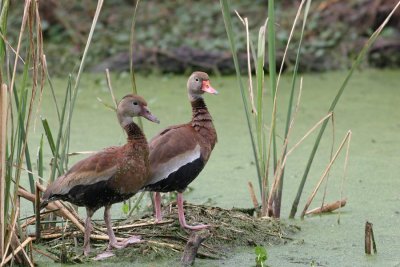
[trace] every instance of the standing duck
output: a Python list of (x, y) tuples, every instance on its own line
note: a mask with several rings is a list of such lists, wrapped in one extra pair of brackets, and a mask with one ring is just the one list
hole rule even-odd
[(162, 220), (161, 209), (161, 199), (160, 192), (166, 192), (177, 191), (178, 216), (181, 227), (193, 230), (197, 230), (207, 227), (207, 225), (201, 225), (191, 226), (186, 223), (183, 204), (183, 192), (186, 188), (199, 174), (206, 164), (217, 141), (217, 135), (209, 112), (202, 96), (204, 92), (215, 94), (219, 93), (210, 85), (209, 76), (203, 72), (194, 72), (189, 78), (187, 83), (188, 95), (192, 108), (192, 119), (189, 123), (168, 127), (152, 139), (149, 146), (150, 150), (150, 175), (149, 182), (144, 189), (147, 191), (154, 191), (154, 201), (155, 205), (156, 221)]
[(56, 179), (53, 183), (49, 185), (44, 193), (41, 207), (44, 208), (49, 202), (60, 199), (70, 202), (76, 205), (86, 207), (87, 217), (85, 223), (84, 246), (84, 255), (88, 255), (90, 251), (90, 234), (92, 229), (91, 218), (95, 211), (104, 206), (105, 207), (104, 218), (106, 224), (109, 240), (108, 251), (112, 248), (122, 248), (135, 241), (127, 239), (122, 242), (117, 242), (112, 228), (110, 210), (112, 204), (128, 199), (132, 196), (146, 184), (149, 176), (149, 163), (148, 159), (149, 155), (148, 143), (141, 129), (132, 120), (133, 117), (141, 116), (153, 122), (159, 123), (158, 119), (148, 111), (146, 102), (141, 96), (130, 94), (124, 97), (117, 106), (117, 115), (120, 125), (126, 132), (128, 136), (127, 143), (123, 146), (107, 148), (89, 157), (78, 162), (66, 173)]

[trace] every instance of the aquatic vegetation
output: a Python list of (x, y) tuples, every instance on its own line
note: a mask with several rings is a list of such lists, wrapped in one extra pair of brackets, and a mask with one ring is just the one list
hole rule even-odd
[[(246, 116), (248, 131), (252, 146), (259, 184), (261, 203), (261, 216), (267, 215), (279, 218), (281, 213), (283, 183), (286, 159), (290, 152), (294, 149), (320, 125), (320, 129), (308, 160), (295, 197), (290, 214), (290, 218), (294, 218), (312, 164), (323, 135), (329, 121), (333, 119), (333, 112), (354, 72), (360, 65), (364, 57), (400, 4), (399, 2), (365, 44), (353, 63), (332, 102), (327, 113), (292, 149), (288, 150), (289, 135), (295, 120), (297, 108), (299, 107), (302, 88), (302, 79), (300, 79), (298, 98), (296, 105), (294, 101), (294, 90), (298, 77), (298, 67), (302, 46), (302, 39), (307, 21), (311, 1), (301, 1), (297, 14), (293, 22), (292, 32), (289, 37), (279, 73), (277, 73), (275, 64), (277, 51), (275, 44), (275, 19), (274, 0), (268, 0), (268, 19), (260, 28), (258, 39), (258, 48), (256, 52), (249, 35), (247, 18), (240, 18), (240, 11), (236, 13), (245, 26), (245, 32), (247, 36), (248, 64), (248, 90), (246, 90), (238, 61), (237, 48), (237, 34), (233, 29), (231, 15), (232, 11), (228, 0), (221, 0), (221, 7), (235, 66), (238, 83), (243, 102), (244, 112)], [(286, 116), (286, 125), (283, 142), (280, 148), (280, 158), (277, 155), (276, 139), (277, 135), (276, 131), (277, 101), (279, 89), (279, 81), (285, 59), (291, 39), (292, 34), (295, 29), (299, 16), (303, 11), (303, 23), (300, 33), (301, 38), (298, 45), (289, 101)], [(268, 45), (269, 83), (271, 94), (270, 108), (266, 110), (264, 75), (265, 45)], [(251, 61), (256, 65), (256, 93), (253, 92)], [(344, 140), (350, 142), (351, 133), (347, 133)], [(263, 119), (268, 116), (272, 119), (268, 125)], [(332, 161), (328, 166), (323, 177), (329, 172)], [(347, 161), (346, 160), (344, 172), (346, 172)], [(267, 179), (271, 174), (272, 180)]]
[(268, 254), (266, 248), (262, 246), (256, 246), (255, 249), (256, 259), (255, 259), (257, 267), (262, 267), (266, 266), (265, 262), (268, 258)]

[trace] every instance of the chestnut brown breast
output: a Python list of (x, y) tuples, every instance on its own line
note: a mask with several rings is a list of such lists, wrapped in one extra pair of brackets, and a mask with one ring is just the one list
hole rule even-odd
[(145, 185), (149, 176), (149, 164), (148, 159), (149, 153), (147, 141), (137, 124), (131, 123), (124, 128), (128, 134), (128, 143), (119, 147), (111, 147), (103, 150), (77, 163), (65, 174), (53, 182), (46, 190), (43, 197), (44, 203), (52, 200), (59, 199), (68, 201), (79, 206), (85, 206), (95, 209), (121, 201), (130, 197)]
[(217, 141), (217, 136), (212, 119), (202, 98), (190, 103), (192, 106), (192, 120), (188, 123), (169, 127), (153, 138), (150, 142), (150, 154), (149, 158), (150, 164), (150, 174), (149, 183), (146, 185), (145, 190), (162, 192), (179, 191), (183, 191), (199, 174), (206, 164)]

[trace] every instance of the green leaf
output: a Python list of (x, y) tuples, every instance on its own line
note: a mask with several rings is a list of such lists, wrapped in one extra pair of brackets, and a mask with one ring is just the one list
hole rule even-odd
[(55, 157), (56, 156), (55, 151), (55, 145), (52, 133), (49, 125), (47, 119), (43, 118), (41, 118), (42, 124), (48, 141), (53, 157)]
[(124, 204), (123, 202), (122, 210), (124, 214), (128, 214), (129, 210), (129, 205), (125, 202)]
[(256, 260), (256, 266), (265, 266), (264, 262), (266, 261), (268, 257), (267, 250), (262, 246), (257, 246), (256, 248), (255, 246), (255, 251), (256, 257), (255, 262)]

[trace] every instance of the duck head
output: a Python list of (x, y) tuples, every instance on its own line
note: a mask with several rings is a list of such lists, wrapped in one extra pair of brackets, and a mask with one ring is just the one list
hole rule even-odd
[(117, 110), (117, 116), (120, 123), (122, 127), (124, 127), (132, 122), (132, 118), (135, 117), (141, 116), (147, 119), (152, 122), (159, 123), (159, 120), (151, 113), (147, 107), (147, 102), (140, 96), (132, 94), (128, 94), (122, 98), (118, 105)]
[(192, 73), (188, 80), (187, 84), (188, 94), (190, 101), (194, 101), (197, 99), (202, 98), (202, 94), (205, 92), (213, 94), (218, 94), (218, 93), (210, 84), (210, 82), (209, 77), (207, 73), (197, 71)]

